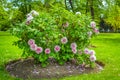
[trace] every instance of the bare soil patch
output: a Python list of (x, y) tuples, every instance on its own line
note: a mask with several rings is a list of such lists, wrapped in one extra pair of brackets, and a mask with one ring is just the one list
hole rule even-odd
[(58, 78), (67, 76), (78, 75), (85, 73), (98, 72), (102, 70), (104, 65), (100, 62), (97, 62), (95, 68), (91, 68), (88, 66), (79, 65), (75, 65), (75, 64), (71, 62), (67, 62), (63, 65), (59, 65), (54, 59), (50, 59), (50, 63), (49, 66), (45, 67), (46, 68), (41, 67), (41, 65), (37, 63), (37, 65), (34, 59), (30, 58), (31, 59), (27, 59), (23, 60), (21, 59), (9, 62), (6, 66), (6, 69), (12, 76), (24, 79), (32, 78), (33, 79), (42, 79), (46, 78), (44, 79), (50, 78), (48, 79), (53, 78)]

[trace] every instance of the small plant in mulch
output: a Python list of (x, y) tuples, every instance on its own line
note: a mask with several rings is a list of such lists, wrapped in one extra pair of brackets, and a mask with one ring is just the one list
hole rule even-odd
[(83, 14), (75, 14), (66, 10), (63, 8), (57, 8), (53, 7), (53, 8), (47, 11), (43, 11), (39, 13), (34, 10), (27, 14), (27, 17), (25, 21), (16, 25), (17, 26), (12, 29), (12, 34), (18, 37), (20, 39), (17, 41), (13, 43), (19, 47), (19, 48), (23, 49), (23, 52), (22, 57), (27, 58), (32, 57), (36, 62), (40, 64), (41, 67), (45, 67), (45, 68), (49, 66), (51, 61), (49, 60), (51, 59), (55, 60), (59, 65), (64, 65), (68, 62), (76, 63), (74, 64), (77, 65), (89, 65), (89, 67), (95, 67), (95, 63), (96, 59), (95, 52), (94, 50), (88, 49), (88, 47), (90, 43), (91, 38), (99, 33), (98, 29), (96, 27), (96, 23), (93, 21), (92, 21), (90, 17)]

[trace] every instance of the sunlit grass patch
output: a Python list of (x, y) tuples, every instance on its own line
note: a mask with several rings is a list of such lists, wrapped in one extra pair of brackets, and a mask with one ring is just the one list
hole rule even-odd
[[(91, 44), (95, 46), (96, 47), (92, 49), (95, 49), (97, 58), (98, 60), (103, 62), (105, 65), (104, 70), (98, 73), (85, 74), (81, 75), (74, 76), (62, 78), (59, 80), (120, 80), (120, 51), (119, 52), (120, 48), (120, 34), (112, 33), (101, 33), (103, 34), (99, 34), (97, 37), (93, 38)], [(4, 65), (11, 60), (14, 60), (20, 58), (22, 50), (18, 49), (18, 47), (17, 47), (13, 45), (12, 46), (13, 41), (17, 40), (17, 38), (12, 36), (8, 33), (4, 32), (0, 32), (0, 80), (19, 80), (17, 79), (12, 77), (5, 71), (5, 67)], [(55, 78), (54, 80), (56, 80)]]

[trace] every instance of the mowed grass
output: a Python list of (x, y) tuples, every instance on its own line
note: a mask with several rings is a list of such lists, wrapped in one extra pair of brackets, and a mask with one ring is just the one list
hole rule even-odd
[[(118, 33), (102, 33), (100, 34), (96, 37), (93, 38), (91, 44), (97, 47), (95, 48), (91, 48), (94, 49), (96, 51), (96, 55), (98, 60), (103, 62), (105, 65), (104, 70), (100, 71), (102, 72), (97, 73), (93, 73), (80, 75), (68, 77), (65, 77), (58, 80), (120, 80), (120, 34)], [(12, 46), (13, 41), (17, 40), (17, 38), (10, 35), (9, 33), (5, 32), (0, 32), (0, 80), (19, 80), (19, 79), (12, 77), (5, 71), (5, 64), (10, 61), (13, 60), (20, 58), (20, 56), (22, 52), (23, 51), (17, 48), (19, 47), (17, 47), (13, 45)]]
[(92, 45), (96, 46), (96, 48), (92, 48), (96, 51), (97, 60), (102, 61), (105, 65), (104, 70), (98, 73), (87, 74), (79, 75), (81, 76), (76, 76), (69, 78), (68, 77), (61, 80), (120, 80), (120, 34), (118, 33), (103, 33), (99, 34), (96, 38), (95, 36), (92, 40)]
[(5, 64), (10, 61), (20, 58), (20, 57), (22, 50), (18, 49), (18, 47), (17, 47), (13, 45), (12, 45), (14, 40), (15, 42), (17, 39), (17, 38), (10, 35), (10, 33), (6, 32), (0, 32), (0, 80), (18, 80), (12, 77), (6, 72), (5, 68)]

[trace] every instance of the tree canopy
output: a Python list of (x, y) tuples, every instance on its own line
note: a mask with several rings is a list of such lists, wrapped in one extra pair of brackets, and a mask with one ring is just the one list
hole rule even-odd
[[(40, 12), (44, 10), (45, 11), (49, 11), (50, 8), (54, 6), (56, 7), (60, 7), (58, 6), (65, 8), (70, 11), (74, 13), (79, 12), (82, 14), (85, 14), (87, 16), (91, 16), (92, 20), (97, 21), (98, 25), (101, 25), (98, 23), (102, 21), (101, 20), (108, 25), (112, 26), (112, 28), (115, 32), (116, 31), (120, 28), (120, 22), (119, 24), (120, 18), (120, 0), (0, 0), (0, 30), (6, 30), (11, 27), (10, 26), (10, 25), (14, 25), (15, 23), (20, 22), (26, 18), (26, 14), (30, 12), (31, 10), (35, 10)], [(104, 27), (102, 26), (101, 26), (102, 28)]]

